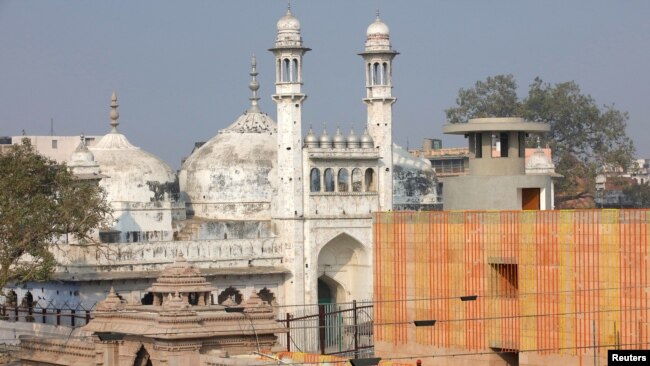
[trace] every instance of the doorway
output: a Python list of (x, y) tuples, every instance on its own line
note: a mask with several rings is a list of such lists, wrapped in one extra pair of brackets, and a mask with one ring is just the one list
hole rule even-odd
[(540, 188), (522, 188), (522, 210), (540, 210)]

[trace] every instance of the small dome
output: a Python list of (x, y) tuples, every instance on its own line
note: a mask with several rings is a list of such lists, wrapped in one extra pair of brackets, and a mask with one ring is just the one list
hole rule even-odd
[(526, 159), (525, 169), (527, 174), (551, 174), (551, 175), (555, 173), (555, 166), (550, 157), (546, 155), (545, 151), (540, 147), (538, 147), (529, 158)]
[(338, 126), (335, 135), (333, 139), (333, 147), (336, 148), (345, 148), (346, 146), (346, 140), (344, 136), (342, 134), (339, 127)]
[(311, 127), (305, 137), (304, 142), (306, 147), (319, 147), (319, 142)]
[(376, 36), (384, 37), (388, 37), (389, 35), (389, 27), (377, 16), (376, 20), (368, 26), (367, 31), (366, 33), (368, 37), (378, 37)]
[(328, 134), (326, 129), (325, 128), (319, 139), (321, 148), (332, 148), (332, 139)]
[(286, 14), (278, 20), (277, 25), (277, 30), (279, 33), (282, 32), (291, 31), (295, 32), (296, 31), (300, 31), (300, 22), (295, 16), (294, 17), (289, 7)]
[(347, 139), (347, 147), (350, 148), (358, 148), (361, 146), (359, 137), (355, 134), (354, 129), (351, 129), (350, 133)]
[(361, 147), (364, 148), (374, 148), (374, 141), (370, 135), (369, 134), (367, 129), (363, 131), (365, 132), (364, 133), (361, 138)]
[(80, 137), (81, 141), (77, 148), (73, 152), (71, 156), (69, 166), (83, 166), (96, 165), (93, 154), (87, 147), (85, 143), (85, 138), (83, 134)]

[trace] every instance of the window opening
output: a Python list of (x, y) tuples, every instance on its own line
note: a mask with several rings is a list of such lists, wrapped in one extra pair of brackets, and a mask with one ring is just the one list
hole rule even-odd
[(349, 188), (349, 174), (347, 169), (345, 168), (341, 168), (338, 173), (338, 191), (341, 192), (348, 192)]
[(324, 173), (324, 179), (325, 191), (328, 192), (334, 192), (335, 190), (334, 173), (332, 169), (331, 168), (327, 168)]
[(362, 169), (356, 168), (352, 170), (352, 191), (355, 192), (362, 192), (363, 186), (363, 178), (361, 170)]
[(321, 181), (320, 172), (318, 168), (314, 168), (311, 170), (310, 177), (310, 191), (313, 192), (320, 192), (321, 190)]

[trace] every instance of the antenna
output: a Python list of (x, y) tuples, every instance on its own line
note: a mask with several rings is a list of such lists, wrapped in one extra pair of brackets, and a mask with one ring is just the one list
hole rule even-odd
[(51, 117), (50, 136), (53, 136), (54, 134), (53, 119), (52, 117)]

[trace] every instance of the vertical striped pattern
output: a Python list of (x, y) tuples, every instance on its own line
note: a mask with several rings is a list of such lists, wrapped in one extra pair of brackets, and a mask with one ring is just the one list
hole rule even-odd
[[(396, 344), (415, 342), (419, 344), (478, 351), (493, 348), (509, 351), (535, 351), (542, 354), (580, 355), (593, 352), (594, 336), (601, 355), (609, 348), (636, 349), (650, 348), (650, 255), (648, 210), (582, 210), (577, 211), (411, 212), (378, 213), (375, 222), (375, 296), (378, 301), (374, 309), (376, 339)], [(412, 320), (436, 319), (436, 326), (413, 329)], [(460, 296), (477, 295), (478, 300), (462, 302)]]

